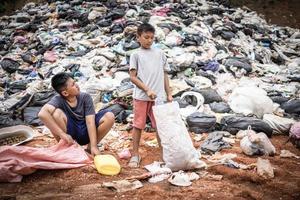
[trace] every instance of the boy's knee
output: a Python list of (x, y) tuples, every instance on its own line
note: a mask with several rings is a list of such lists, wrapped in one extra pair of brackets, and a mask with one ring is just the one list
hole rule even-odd
[(63, 111), (59, 109), (55, 109), (55, 110), (52, 115), (55, 120), (66, 120), (66, 117)]
[(115, 121), (115, 115), (111, 112), (107, 112), (105, 115), (105, 117), (108, 121), (113, 122)]
[(103, 117), (103, 121), (106, 123), (111, 123), (112, 125), (115, 121), (115, 116), (112, 112), (109, 112), (105, 113)]

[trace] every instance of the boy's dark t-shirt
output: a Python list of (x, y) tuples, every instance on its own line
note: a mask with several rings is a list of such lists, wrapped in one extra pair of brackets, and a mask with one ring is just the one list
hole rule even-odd
[(76, 120), (85, 120), (85, 116), (90, 115), (95, 115), (95, 111), (92, 98), (91, 97), (89, 94), (83, 92), (79, 92), (81, 93), (77, 96), (77, 103), (76, 107), (71, 107), (64, 98), (59, 95), (54, 96), (47, 104), (49, 104), (53, 106), (62, 110), (67, 116), (71, 117)]

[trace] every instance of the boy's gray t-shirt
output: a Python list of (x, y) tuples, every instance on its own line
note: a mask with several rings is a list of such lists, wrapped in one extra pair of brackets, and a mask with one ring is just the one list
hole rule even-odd
[(77, 103), (76, 107), (72, 107), (68, 104), (64, 98), (59, 95), (54, 96), (47, 104), (49, 104), (53, 106), (62, 110), (67, 116), (71, 117), (76, 120), (85, 120), (85, 116), (90, 115), (94, 115), (95, 113), (93, 102), (93, 101), (90, 95), (86, 93), (82, 92), (77, 96)]
[[(162, 50), (155, 48), (146, 49), (140, 48), (130, 56), (130, 70), (135, 69), (137, 72), (137, 76), (147, 87), (155, 92), (158, 98), (165, 100), (166, 96), (164, 85), (164, 72), (169, 70), (169, 66), (167, 62), (167, 58)], [(144, 91), (139, 88), (136, 85), (133, 94), (133, 98), (135, 99), (147, 101), (151, 101), (151, 100)]]

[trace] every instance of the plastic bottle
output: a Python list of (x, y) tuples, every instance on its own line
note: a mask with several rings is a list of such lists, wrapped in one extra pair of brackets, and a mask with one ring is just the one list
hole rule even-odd
[(94, 158), (94, 163), (98, 172), (101, 174), (106, 175), (116, 175), (120, 173), (121, 167), (117, 160), (114, 156), (110, 155), (96, 155)]

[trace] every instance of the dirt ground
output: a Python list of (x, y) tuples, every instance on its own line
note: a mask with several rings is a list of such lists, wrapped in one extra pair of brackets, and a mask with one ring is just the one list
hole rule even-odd
[[(0, 183), (0, 199), (16, 199), (20, 200), (27, 199), (119, 199), (149, 199), (153, 200), (164, 199), (261, 199), (300, 199), (300, 159), (292, 158), (279, 158), (280, 150), (285, 149), (300, 156), (300, 151), (295, 148), (291, 143), (285, 144), (288, 136), (272, 136), (271, 141), (276, 148), (276, 155), (273, 157), (263, 156), (264, 159), (269, 159), (274, 168), (275, 178), (271, 179), (264, 179), (257, 174), (255, 169), (247, 170), (236, 169), (221, 165), (209, 167), (206, 171), (211, 175), (223, 175), (222, 181), (207, 176), (196, 181), (189, 187), (179, 187), (171, 185), (167, 180), (154, 184), (150, 183), (146, 180), (142, 180), (143, 186), (142, 188), (126, 192), (118, 193), (107, 188), (101, 187), (101, 183), (111, 181), (124, 179), (128, 177), (145, 173), (144, 165), (150, 164), (154, 161), (158, 161), (160, 157), (159, 148), (146, 145), (146, 141), (150, 141), (155, 138), (155, 133), (143, 133), (143, 137), (141, 143), (141, 149), (142, 157), (141, 168), (135, 169), (131, 169), (126, 166), (128, 161), (119, 159), (122, 169), (121, 173), (116, 176), (106, 176), (98, 174), (96, 170), (90, 166), (68, 170), (55, 170), (51, 171), (43, 170), (39, 170), (32, 174), (24, 177), (22, 183)], [(235, 153), (238, 155), (235, 161), (240, 163), (247, 164), (256, 163), (258, 157), (249, 157), (243, 154), (239, 146), (239, 141), (230, 149), (223, 149), (220, 153)], [(37, 137), (32, 141), (27, 143), (26, 146), (43, 147), (51, 146), (56, 143), (53, 138), (46, 135)], [(117, 157), (117, 150), (113, 149), (108, 146), (103, 153), (112, 153)], [(123, 130), (122, 134), (127, 140), (127, 144), (130, 144), (130, 134)], [(193, 143), (197, 148), (203, 141)], [(196, 135), (191, 134), (192, 138)]]

